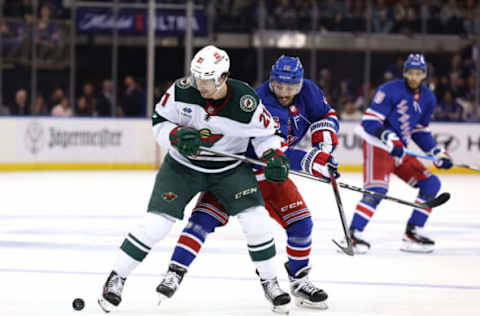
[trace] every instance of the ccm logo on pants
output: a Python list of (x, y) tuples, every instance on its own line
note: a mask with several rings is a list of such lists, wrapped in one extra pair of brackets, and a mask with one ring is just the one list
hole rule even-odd
[(239, 199), (244, 196), (257, 192), (257, 188), (255, 187), (251, 187), (253, 188), (249, 188), (240, 192), (236, 193), (234, 197), (235, 199)]

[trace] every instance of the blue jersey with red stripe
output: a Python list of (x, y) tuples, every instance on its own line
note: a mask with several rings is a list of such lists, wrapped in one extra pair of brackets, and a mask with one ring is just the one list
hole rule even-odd
[[(300, 163), (306, 152), (303, 150), (295, 149), (295, 147), (305, 136), (309, 130), (314, 133), (325, 128), (321, 121), (327, 120), (331, 122), (335, 129), (331, 132), (338, 133), (339, 125), (335, 110), (330, 107), (321, 89), (314, 83), (308, 79), (304, 79), (302, 88), (298, 94), (294, 97), (293, 104), (288, 107), (284, 107), (278, 102), (267, 81), (259, 86), (256, 91), (262, 102), (274, 119), (277, 124), (277, 126), (284, 138), (288, 148), (285, 152), (290, 161), (291, 168), (295, 170), (302, 170)], [(251, 157), (251, 149), (246, 153)]]
[(428, 127), (436, 102), (436, 98), (433, 92), (429, 88), (422, 84), (420, 87), (419, 92), (415, 93), (408, 87), (405, 79), (396, 79), (388, 82), (380, 86), (376, 92), (370, 106), (364, 114), (362, 121), (362, 126), (365, 132), (371, 135), (377, 135), (378, 128), (383, 128), (391, 131), (395, 133), (406, 147), (410, 138), (424, 151), (429, 153), (436, 145), (434, 140)]

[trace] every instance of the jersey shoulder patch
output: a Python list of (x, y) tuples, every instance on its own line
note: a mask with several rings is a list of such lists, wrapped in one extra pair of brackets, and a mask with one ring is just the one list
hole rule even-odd
[(201, 96), (197, 89), (195, 89), (190, 81), (190, 78), (184, 77), (186, 78), (181, 78), (176, 80), (174, 86), (175, 84), (175, 101), (186, 103), (199, 105), (203, 107), (205, 104), (205, 100)]

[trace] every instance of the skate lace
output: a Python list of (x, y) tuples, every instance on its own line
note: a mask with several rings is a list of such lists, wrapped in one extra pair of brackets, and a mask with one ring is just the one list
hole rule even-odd
[(165, 276), (164, 280), (162, 282), (163, 285), (169, 288), (176, 289), (179, 285), (180, 280), (180, 276), (174, 272), (170, 271), (168, 271)]
[(117, 276), (114, 276), (108, 280), (107, 285), (108, 291), (111, 292), (120, 296), (123, 289), (124, 283), (124, 278), (123, 280), (120, 276), (116, 275)]
[(307, 293), (310, 295), (318, 291), (319, 289), (315, 286), (312, 283), (307, 277), (300, 279), (298, 282), (298, 284), (295, 290), (295, 292), (299, 292), (302, 291)]
[(273, 280), (269, 280), (265, 281), (265, 289), (268, 294), (271, 298), (274, 298), (284, 293), (279, 286), (277, 281), (274, 278)]

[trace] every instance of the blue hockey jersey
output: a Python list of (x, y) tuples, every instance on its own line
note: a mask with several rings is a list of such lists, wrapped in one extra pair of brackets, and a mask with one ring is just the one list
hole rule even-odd
[(411, 138), (424, 152), (430, 152), (436, 145), (429, 129), (428, 128), (433, 111), (436, 104), (436, 98), (433, 92), (429, 88), (422, 84), (418, 93), (413, 93), (408, 87), (404, 79), (396, 79), (388, 82), (380, 86), (376, 92), (370, 106), (365, 112), (362, 119), (362, 123), (363, 131), (360, 131), (361, 136), (368, 142), (380, 147), (385, 148), (379, 139), (374, 136), (376, 131), (382, 127), (395, 133), (406, 147)]
[[(292, 105), (287, 108), (279, 104), (274, 94), (270, 89), (268, 80), (258, 87), (256, 91), (262, 102), (272, 116), (285, 140), (288, 149), (284, 152), (290, 161), (291, 168), (294, 170), (301, 170), (300, 163), (306, 151), (294, 148), (305, 136), (310, 129), (312, 133), (322, 128), (321, 120), (329, 120), (335, 125), (335, 133), (338, 133), (339, 125), (335, 110), (331, 108), (323, 94), (322, 90), (314, 83), (308, 79), (304, 79), (301, 91), (295, 97)], [(248, 155), (251, 155), (250, 150)]]

